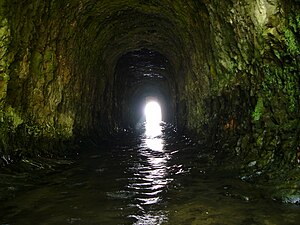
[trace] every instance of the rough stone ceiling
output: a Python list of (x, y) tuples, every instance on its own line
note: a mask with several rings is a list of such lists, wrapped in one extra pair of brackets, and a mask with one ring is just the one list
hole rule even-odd
[(191, 1), (184, 2), (154, 1), (91, 1), (73, 1), (72, 3), (57, 7), (62, 7), (61, 11), (67, 14), (73, 13), (67, 17), (71, 20), (70, 24), (76, 31), (75, 38), (79, 45), (83, 45), (81, 51), (87, 52), (82, 56), (100, 54), (103, 60), (114, 64), (119, 57), (127, 52), (141, 48), (147, 48), (158, 51), (169, 59), (174, 66), (178, 65), (192, 46), (190, 42), (193, 40), (192, 35), (192, 24), (194, 19), (200, 18), (190, 18), (190, 13), (197, 8), (193, 4), (200, 5)]

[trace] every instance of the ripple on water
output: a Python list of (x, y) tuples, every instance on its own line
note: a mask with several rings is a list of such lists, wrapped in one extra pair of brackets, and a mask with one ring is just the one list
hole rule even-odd
[[(264, 198), (253, 185), (238, 179), (228, 178), (213, 173), (206, 162), (214, 160), (209, 152), (200, 152), (190, 140), (185, 137), (179, 137), (170, 132), (165, 130), (163, 135), (155, 137), (155, 141), (146, 141), (147, 137), (143, 136), (137, 142), (136, 137), (130, 140), (125, 136), (123, 144), (121, 139), (110, 145), (95, 148), (89, 153), (87, 149), (86, 155), (76, 164), (43, 178), (43, 183), (32, 184), (27, 182), (26, 186), (19, 183), (25, 179), (14, 178), (15, 182), (2, 176), (0, 183), (7, 183), (6, 188), (0, 188), (1, 191), (17, 193), (16, 198), (0, 203), (0, 224), (37, 224), (37, 220), (41, 224), (53, 225), (60, 224), (103, 224), (108, 225), (123, 224), (146, 225), (166, 225), (195, 224), (208, 225), (217, 224), (230, 225), (253, 224), (276, 225), (288, 225), (299, 224), (300, 218), (300, 208), (280, 205)], [(295, 197), (296, 202), (300, 199)]]
[(129, 218), (132, 218), (136, 220), (133, 225), (159, 225), (167, 222), (168, 220), (168, 218), (165, 212), (163, 211), (160, 211), (156, 212), (149, 212), (142, 215), (130, 215)]
[(107, 192), (106, 195), (111, 198), (116, 199), (130, 199), (136, 196), (139, 193), (135, 193), (135, 192), (120, 190), (122, 191), (111, 192)]

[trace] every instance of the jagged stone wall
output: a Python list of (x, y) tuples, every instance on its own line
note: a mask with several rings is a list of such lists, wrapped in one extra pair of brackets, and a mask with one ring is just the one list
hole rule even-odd
[[(1, 11), (3, 22), (4, 37), (2, 42), (5, 48), (1, 62), (4, 66), (1, 76), (4, 82), (1, 103), (1, 142), (0, 146), (3, 160), (8, 161), (19, 157), (41, 155), (52, 155), (54, 149), (58, 149), (55, 154), (58, 154), (65, 141), (73, 138), (76, 118), (88, 111), (87, 106), (80, 102), (92, 93), (83, 90), (89, 85), (91, 90), (96, 82), (87, 83), (78, 75), (84, 75), (76, 71), (84, 70), (77, 65), (74, 49), (76, 44), (73, 37), (76, 31), (72, 24), (64, 14), (60, 14), (60, 5), (52, 1), (25, 1), (21, 2), (15, 1), (3, 1)], [(77, 123), (90, 125), (90, 120), (85, 118), (77, 121)]]
[[(299, 3), (295, 1), (268, 1), (260, 0), (258, 1), (211, 1), (207, 4), (210, 26), (211, 50), (213, 54), (212, 61), (209, 61), (211, 82), (211, 88), (207, 97), (202, 98), (203, 93), (194, 82), (187, 82), (187, 96), (198, 93), (196, 100), (189, 101), (191, 110), (188, 110), (188, 126), (200, 133), (208, 128), (209, 132), (208, 140), (213, 143), (219, 142), (224, 144), (228, 141), (232, 153), (237, 155), (241, 155), (248, 160), (258, 159), (258, 167), (264, 167), (274, 161), (283, 164), (297, 165), (298, 161), (297, 156), (299, 149), (299, 64), (300, 60), (299, 37), (300, 22), (299, 11)], [(235, 153), (232, 148), (235, 144)]]

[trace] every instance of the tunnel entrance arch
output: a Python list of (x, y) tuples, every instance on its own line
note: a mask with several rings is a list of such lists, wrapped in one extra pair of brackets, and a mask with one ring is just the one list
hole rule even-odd
[(151, 101), (158, 102), (161, 108), (162, 121), (167, 122), (173, 122), (174, 114), (174, 107), (172, 103), (173, 100), (167, 91), (160, 88), (156, 86), (146, 85), (142, 86), (134, 92), (129, 100), (129, 106), (124, 112), (124, 120), (128, 120), (130, 125), (133, 126), (141, 122), (145, 122), (145, 116), (144, 112), (146, 104)]

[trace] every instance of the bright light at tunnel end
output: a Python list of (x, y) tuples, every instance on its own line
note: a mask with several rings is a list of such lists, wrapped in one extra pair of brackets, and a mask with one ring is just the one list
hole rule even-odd
[(145, 125), (146, 130), (146, 134), (148, 137), (149, 138), (153, 138), (157, 136), (161, 135), (161, 128), (160, 124), (162, 121), (162, 117), (161, 108), (158, 102), (154, 101), (148, 101), (146, 105), (144, 110), (146, 121), (146, 127)]
[(150, 101), (146, 104), (145, 109), (145, 111), (146, 123), (157, 124), (159, 124), (162, 120), (161, 108), (158, 102), (154, 101)]

